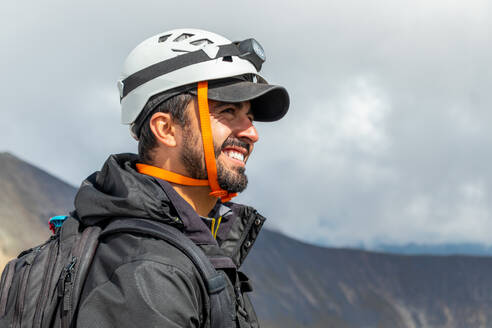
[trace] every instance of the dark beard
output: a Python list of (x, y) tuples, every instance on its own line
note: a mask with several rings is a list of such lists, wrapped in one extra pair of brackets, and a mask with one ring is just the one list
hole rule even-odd
[(244, 191), (246, 188), (248, 183), (248, 179), (245, 173), (245, 168), (243, 167), (234, 168), (235, 173), (230, 172), (230, 170), (226, 170), (222, 165), (218, 164), (217, 167), (217, 177), (219, 186), (230, 193), (236, 193)]
[[(203, 153), (203, 142), (200, 135), (193, 134), (189, 128), (185, 126), (183, 130), (183, 146), (181, 154), (181, 159), (187, 170), (190, 177), (196, 179), (208, 179), (207, 171)], [(219, 186), (230, 193), (234, 193), (241, 192), (246, 189), (248, 182), (244, 167), (239, 167), (231, 169), (227, 169), (217, 160), (222, 148), (229, 145), (245, 144), (241, 141), (230, 137), (219, 147), (215, 145), (214, 146), (215, 155), (217, 167), (217, 178)], [(247, 143), (244, 147), (249, 150), (249, 146)]]

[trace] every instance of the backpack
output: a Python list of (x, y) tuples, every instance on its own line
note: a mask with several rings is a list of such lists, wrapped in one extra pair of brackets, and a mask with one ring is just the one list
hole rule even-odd
[(210, 320), (210, 326), (214, 328), (229, 328), (233, 326), (233, 304), (226, 289), (227, 281), (224, 272), (217, 272), (201, 249), (197, 246), (180, 231), (172, 226), (142, 219), (120, 219), (112, 221), (103, 229), (98, 226), (84, 226), (74, 217), (56, 217), (49, 221), (54, 234), (44, 243), (21, 253), (7, 264), (2, 274), (0, 284), (0, 327), (22, 328), (27, 327), (43, 328), (54, 327), (68, 328), (76, 325), (73, 321), (85, 280), (100, 239), (112, 234), (121, 233), (142, 234), (161, 239), (176, 247), (193, 262), (201, 276), (207, 289), (210, 301), (206, 303)]

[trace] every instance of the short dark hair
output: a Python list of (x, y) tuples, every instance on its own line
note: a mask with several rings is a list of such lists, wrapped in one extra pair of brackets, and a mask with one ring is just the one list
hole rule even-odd
[[(156, 139), (150, 127), (150, 120), (153, 114), (159, 112), (170, 113), (173, 121), (183, 127), (189, 122), (188, 117), (185, 112), (188, 104), (196, 97), (188, 93), (183, 93), (172, 97), (155, 105), (155, 101), (159, 101), (159, 94), (152, 97), (149, 100), (142, 111), (142, 114), (145, 115), (144, 121), (141, 125), (139, 136), (138, 148), (139, 158), (142, 163), (153, 165), (153, 158), (154, 160), (153, 151), (157, 145)], [(147, 114), (146, 114), (151, 107), (156, 107)]]

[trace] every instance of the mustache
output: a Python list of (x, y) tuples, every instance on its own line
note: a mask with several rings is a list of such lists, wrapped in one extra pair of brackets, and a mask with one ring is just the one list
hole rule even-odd
[(251, 145), (239, 139), (232, 137), (230, 137), (226, 139), (222, 145), (221, 149), (223, 149), (226, 147), (231, 146), (235, 146), (240, 147), (246, 149), (248, 154), (249, 154), (251, 149)]

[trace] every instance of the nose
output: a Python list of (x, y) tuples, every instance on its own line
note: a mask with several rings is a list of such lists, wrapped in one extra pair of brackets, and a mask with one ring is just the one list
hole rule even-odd
[(236, 135), (239, 138), (244, 138), (248, 139), (251, 143), (255, 143), (258, 141), (259, 137), (258, 133), (255, 126), (252, 123), (249, 118), (245, 118), (237, 132)]

